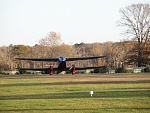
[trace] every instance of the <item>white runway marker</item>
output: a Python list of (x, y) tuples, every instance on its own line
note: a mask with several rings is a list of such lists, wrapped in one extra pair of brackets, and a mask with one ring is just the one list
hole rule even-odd
[(92, 98), (93, 92), (94, 91), (90, 91), (90, 94)]

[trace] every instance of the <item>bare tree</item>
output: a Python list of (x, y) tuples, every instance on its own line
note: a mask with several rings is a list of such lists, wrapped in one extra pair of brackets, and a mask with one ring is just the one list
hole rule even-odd
[(48, 46), (52, 47), (57, 46), (61, 44), (61, 35), (58, 33), (54, 32), (50, 32), (45, 38), (43, 38), (39, 41), (40, 45)]
[(8, 60), (8, 48), (5, 46), (1, 47), (0, 48), (0, 70), (5, 70), (6, 69), (6, 65), (9, 66), (7, 62)]
[(132, 37), (132, 39), (138, 42), (136, 48), (137, 46), (137, 51), (138, 57), (137, 59), (138, 63), (138, 67), (141, 67), (142, 63), (142, 46), (143, 46), (150, 41), (150, 4), (133, 4), (124, 8), (120, 9), (121, 17), (121, 21), (119, 22), (119, 26), (122, 26), (126, 28), (125, 33), (127, 36)]

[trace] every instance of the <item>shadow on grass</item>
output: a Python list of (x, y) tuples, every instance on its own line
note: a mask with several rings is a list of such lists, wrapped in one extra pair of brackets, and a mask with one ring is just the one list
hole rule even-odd
[[(8, 111), (19, 112), (23, 112), (27, 111), (25, 112), (34, 111), (71, 111), (69, 112), (74, 111), (99, 111), (97, 110), (104, 111), (115, 111), (113, 110), (118, 111), (134, 111), (132, 110), (137, 111), (135, 110), (140, 111), (144, 110), (149, 111), (150, 109), (150, 108), (137, 108), (139, 107), (135, 108), (128, 108), (124, 107), (126, 108), (45, 108), (47, 109), (43, 108), (39, 109), (41, 108), (34, 109), (36, 108), (30, 109), (14, 109), (4, 110), (5, 112)], [(2, 111), (3, 113), (3, 110)]]
[(84, 81), (80, 82), (82, 81), (78, 82), (61, 82), (47, 83), (24, 83), (10, 84), (0, 84), (0, 87), (3, 87), (16, 86), (14, 87), (19, 86), (38, 86), (51, 85), (51, 86), (54, 85), (72, 85), (77, 84), (75, 85), (80, 84), (126, 84), (124, 83), (133, 84), (146, 83), (150, 83), (150, 80), (138, 80), (136, 81)]
[(38, 94), (22, 95), (16, 95), (4, 96), (0, 96), (0, 100), (16, 100), (31, 99), (60, 99), (75, 98), (125, 98), (140, 97), (150, 97), (150, 90), (139, 90), (135, 91), (110, 91), (94, 92), (94, 93), (92, 97), (90, 96), (89, 92), (75, 92), (61, 93), (45, 94)]

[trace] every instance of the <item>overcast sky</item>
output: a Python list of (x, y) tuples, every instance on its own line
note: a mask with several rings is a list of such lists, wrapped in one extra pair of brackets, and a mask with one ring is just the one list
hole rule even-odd
[(57, 32), (61, 34), (62, 41), (67, 44), (73, 44), (82, 42), (87, 43), (100, 42), (100, 43), (108, 41), (119, 41), (122, 39), (123, 35), (120, 34), (122, 30), (116, 26), (116, 22), (120, 19), (119, 10), (120, 9), (132, 4), (139, 3), (150, 3), (150, 0), (0, 0), (0, 46), (6, 45), (7, 46), (11, 44), (15, 45), (17, 44), (21, 44), (33, 46), (33, 45), (38, 44), (40, 39), (45, 37), (48, 33), (52, 31)]

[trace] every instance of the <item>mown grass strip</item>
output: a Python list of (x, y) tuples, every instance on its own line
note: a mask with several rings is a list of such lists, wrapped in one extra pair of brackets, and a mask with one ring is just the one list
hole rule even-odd
[[(150, 83), (148, 75), (144, 75), (145, 79), (144, 80), (140, 74), (142, 80), (136, 79), (136, 74), (133, 79), (131, 75), (128, 78), (130, 82), (126, 81), (126, 77), (122, 79), (122, 76), (117, 75), (115, 80), (114, 75), (108, 77), (106, 76), (91, 75), (86, 78), (86, 76), (79, 77), (67, 76), (67, 78), (59, 76), (53, 76), (52, 78), (49, 76), (14, 76), (0, 77), (0, 112), (33, 112), (38, 113), (45, 112), (49, 113), (49, 112), (53, 113), (57, 112), (64, 113), (68, 113), (72, 112), (77, 113), (81, 112), (84, 113), (97, 113), (101, 112), (106, 113), (110, 112), (117, 113), (123, 112), (124, 113), (132, 112), (133, 113), (146, 113), (150, 112)], [(89, 93), (90, 90), (94, 91), (92, 98)], [(104, 80), (107, 80), (102, 82), (101, 78)], [(118, 81), (119, 79), (117, 78), (121, 78), (121, 81)], [(83, 79), (81, 82), (81, 77)]]

